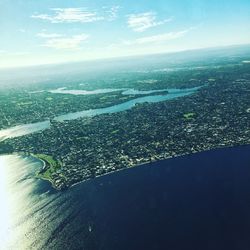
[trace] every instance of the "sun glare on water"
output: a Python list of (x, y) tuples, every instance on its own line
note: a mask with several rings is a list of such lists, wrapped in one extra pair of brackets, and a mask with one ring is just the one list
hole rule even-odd
[(7, 179), (6, 172), (6, 159), (3, 155), (0, 158), (0, 243), (0, 249), (4, 249), (7, 245), (10, 235), (10, 206), (8, 196), (7, 184), (6, 177)]

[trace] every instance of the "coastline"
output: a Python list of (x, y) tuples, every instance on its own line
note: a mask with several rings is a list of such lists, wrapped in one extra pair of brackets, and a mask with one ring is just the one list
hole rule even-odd
[[(60, 227), (63, 231), (57, 230), (55, 243), (64, 242), (65, 238), (70, 241), (74, 238), (75, 232), (81, 229), (83, 233), (77, 236), (81, 239), (86, 235), (87, 239), (94, 234), (94, 240), (98, 239), (98, 245), (103, 238), (103, 231), (107, 238), (106, 243), (110, 241), (117, 232), (122, 246), (128, 240), (123, 238), (129, 231), (133, 236), (142, 231), (136, 226), (131, 233), (131, 224), (140, 225), (140, 221), (147, 224), (142, 226), (149, 228), (150, 235), (156, 238), (146, 237), (146, 239), (157, 241), (158, 233), (162, 232), (164, 240), (166, 236), (166, 221), (172, 221), (168, 228), (171, 234), (167, 240), (171, 240), (173, 231), (179, 238), (179, 227), (174, 232), (172, 226), (178, 224), (182, 228), (183, 220), (188, 223), (191, 232), (186, 236), (186, 227), (183, 235), (189, 239), (190, 235), (196, 238), (191, 229), (195, 226), (199, 235), (199, 229), (211, 224), (211, 219), (215, 219), (212, 231), (217, 238), (217, 213), (213, 211), (232, 211), (237, 222), (238, 215), (243, 219), (239, 221), (244, 225), (245, 212), (248, 212), (246, 203), (240, 201), (248, 201), (249, 190), (248, 185), (250, 173), (249, 168), (249, 147), (235, 147), (231, 150), (226, 148), (185, 156), (145, 165), (141, 168), (124, 169), (124, 171), (89, 181), (63, 191), (56, 191), (49, 182), (34, 178), (35, 172), (43, 166), (41, 162), (31, 156), (21, 156), (16, 154), (6, 160), (4, 167), (11, 170), (4, 173), (10, 173), (13, 178), (7, 178), (13, 187), (9, 193), (14, 198), (18, 198), (14, 204), (18, 211), (22, 211), (18, 217), (12, 217), (18, 231), (20, 227), (20, 220), (22, 228), (20, 238), (21, 243), (29, 232), (39, 236), (44, 243), (39, 248), (51, 249), (55, 247), (54, 242), (48, 244), (46, 233), (53, 234), (55, 228)], [(247, 239), (247, 229), (243, 228), (244, 234)], [(229, 224), (222, 224), (226, 231)], [(234, 222), (230, 228), (235, 231)], [(225, 195), (230, 199), (220, 199)], [(235, 212), (235, 204), (240, 204)], [(79, 247), (77, 241), (73, 248)], [(121, 218), (117, 228), (117, 219)], [(230, 224), (232, 217), (227, 217)], [(60, 250), (64, 245), (57, 245)], [(129, 220), (125, 219), (126, 215), (129, 215)], [(14, 238), (13, 246), (17, 245)], [(107, 224), (112, 231), (107, 230)], [(140, 239), (144, 242), (144, 235)], [(204, 222), (198, 218), (204, 218)]]
[(250, 146), (250, 144), (245, 144), (241, 145), (235, 145), (223, 147), (218, 147), (205, 150), (188, 153), (180, 154), (181, 155), (172, 156), (162, 159), (159, 160), (149, 161), (142, 163), (129, 167), (124, 168), (116, 170), (100, 175), (99, 175), (94, 178), (89, 178), (75, 183), (68, 187), (67, 187), (68, 189), (83, 183), (86, 182), (99, 178), (106, 176), (123, 171), (134, 168), (142, 167), (145, 165), (164, 161), (181, 157), (189, 156), (193, 155), (207, 152), (211, 151), (216, 150), (228, 149), (236, 147), (245, 147)]
[[(46, 177), (45, 172), (50, 169), (53, 168), (52, 164), (44, 159), (44, 158), (40, 156), (42, 155), (30, 153), (29, 155), (39, 161), (43, 163), (43, 165), (41, 169), (36, 172), (36, 176), (35, 177), (42, 180), (50, 182), (53, 188), (59, 191), (63, 190), (62, 189), (57, 187), (57, 186), (54, 180), (50, 177)], [(60, 166), (61, 168), (61, 164), (58, 162), (60, 161), (56, 161)]]
[[(78, 185), (92, 180), (95, 179), (113, 174), (117, 172), (123, 171), (134, 168), (141, 167), (145, 165), (154, 163), (158, 162), (162, 162), (168, 160), (181, 157), (202, 153), (215, 150), (220, 150), (228, 148), (241, 147), (245, 147), (250, 146), (250, 144), (242, 144), (244, 145), (239, 145), (225, 146), (227, 147), (222, 146), (200, 151), (184, 153), (179, 155), (171, 156), (161, 159), (149, 161), (137, 164), (133, 166), (128, 167), (119, 169), (106, 173), (96, 176), (93, 178), (89, 178), (76, 182), (71, 185), (67, 185), (67, 181), (63, 180), (63, 177), (61, 177), (61, 183), (63, 183), (63, 185), (58, 185), (54, 179), (46, 176), (42, 174), (47, 170), (51, 168), (53, 168), (53, 166), (42, 157), (39, 156), (39, 154), (20, 152), (14, 152), (10, 154), (5, 153), (0, 155), (11, 155), (28, 156), (33, 158), (38, 161), (42, 162), (42, 166), (37, 172), (36, 170), (35, 178), (45, 181), (48, 181), (55, 190), (60, 191), (66, 190)], [(60, 162), (60, 167), (62, 166)]]

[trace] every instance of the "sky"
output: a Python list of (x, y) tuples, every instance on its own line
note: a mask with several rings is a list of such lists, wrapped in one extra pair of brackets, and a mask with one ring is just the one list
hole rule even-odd
[(250, 44), (250, 0), (244, 0), (122, 0), (70, 0), (0, 0), (0, 68), (79, 61), (128, 56), (161, 53), (212, 47), (245, 44)]

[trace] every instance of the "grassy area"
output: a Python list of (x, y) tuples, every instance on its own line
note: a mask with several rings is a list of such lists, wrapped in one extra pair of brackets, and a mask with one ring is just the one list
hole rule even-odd
[(34, 103), (31, 101), (27, 102), (21, 102), (17, 104), (20, 106), (32, 105)]
[(119, 132), (119, 130), (114, 130), (110, 133), (113, 134), (115, 134)]
[(183, 115), (185, 119), (193, 119), (194, 118), (196, 114), (192, 112), (188, 113), (186, 113)]
[(48, 180), (52, 182), (52, 174), (56, 172), (60, 169), (62, 165), (61, 162), (56, 160), (51, 156), (43, 154), (37, 154), (33, 156), (39, 159), (44, 161), (46, 165), (46, 167), (38, 173), (37, 172), (37, 177)]

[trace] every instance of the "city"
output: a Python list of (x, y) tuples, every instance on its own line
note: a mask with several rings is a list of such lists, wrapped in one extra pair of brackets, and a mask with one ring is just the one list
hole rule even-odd
[[(59, 122), (51, 120), (51, 127), (47, 130), (17, 138), (9, 139), (1, 143), (2, 152), (17, 152), (36, 156), (45, 162), (45, 167), (37, 173), (37, 177), (49, 180), (56, 189), (61, 190), (83, 181), (123, 169), (147, 163), (187, 154), (225, 147), (249, 144), (250, 136), (250, 106), (249, 91), (250, 75), (250, 64), (243, 64), (239, 66), (225, 66), (209, 70), (209, 77), (205, 80), (208, 70), (193, 70), (191, 76), (184, 71), (183, 81), (190, 82), (189, 78), (185, 78), (187, 74), (195, 86), (201, 85), (201, 78), (204, 86), (194, 94), (163, 102), (139, 104), (130, 110), (116, 113), (87, 117), (69, 121)], [(105, 100), (109, 98), (114, 102), (121, 102), (122, 94), (105, 94)], [(86, 100), (91, 107), (91, 97), (93, 101), (104, 99), (102, 94), (89, 97), (83, 96), (82, 100)], [(66, 95), (54, 94), (55, 98), (66, 96), (70, 99), (73, 95)], [(135, 98), (135, 96), (125, 96), (125, 98)], [(67, 111), (72, 111), (71, 105)], [(55, 162), (56, 168), (50, 162)], [(46, 157), (39, 157), (42, 153)], [(46, 160), (49, 156), (53, 160)], [(199, 77), (194, 78), (195, 74)], [(81, 95), (76, 97), (80, 99)]]

